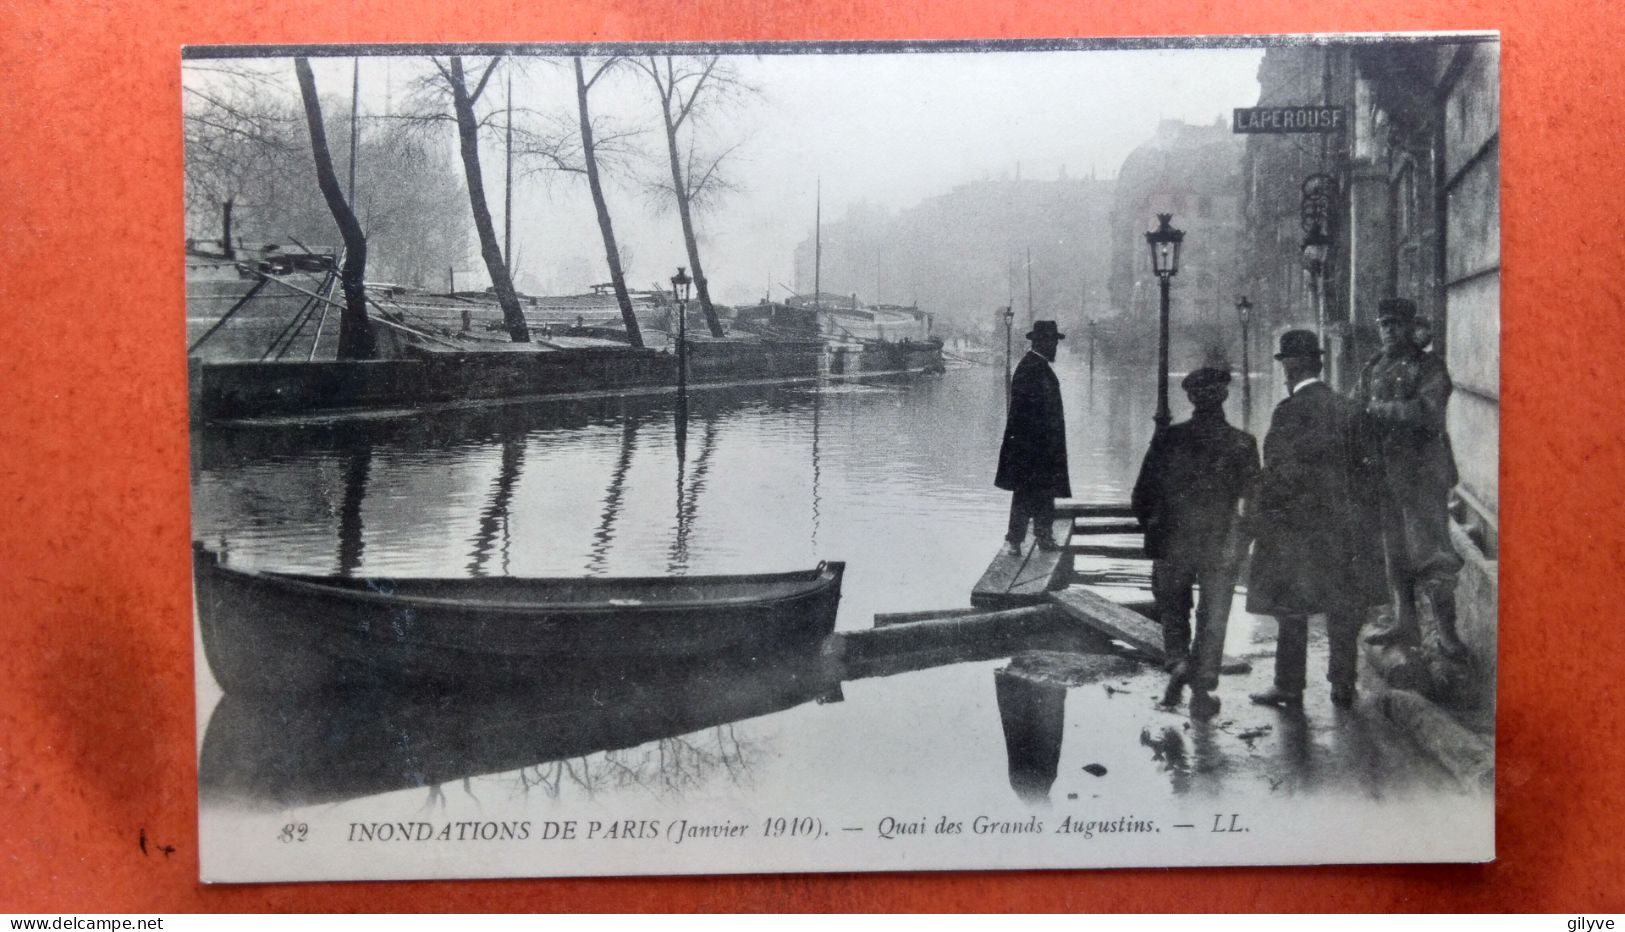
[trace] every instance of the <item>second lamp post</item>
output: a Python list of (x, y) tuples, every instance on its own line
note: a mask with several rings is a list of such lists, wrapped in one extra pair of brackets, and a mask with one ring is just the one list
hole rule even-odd
[(678, 316), (677, 357), (679, 399), (686, 394), (687, 351), (686, 342), (686, 305), (689, 297), (692, 280), (686, 273), (685, 267), (679, 267), (676, 274), (670, 280), (673, 287), (673, 294)]
[(1151, 255), (1152, 269), (1158, 278), (1160, 287), (1160, 312), (1157, 407), (1153, 419), (1159, 434), (1172, 421), (1168, 401), (1170, 280), (1178, 272), (1180, 252), (1185, 231), (1171, 227), (1172, 213), (1158, 213), (1159, 227), (1145, 234)]

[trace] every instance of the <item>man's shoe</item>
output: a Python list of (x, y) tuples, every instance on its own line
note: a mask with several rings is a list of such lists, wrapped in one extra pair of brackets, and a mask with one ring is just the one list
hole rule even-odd
[(1061, 545), (1051, 537), (1036, 537), (1036, 545), (1039, 550), (1047, 552), (1055, 552), (1062, 549)]
[(1183, 697), (1183, 690), (1189, 675), (1189, 664), (1181, 660), (1170, 668), (1170, 678), (1160, 702), (1162, 706), (1171, 708), (1179, 705)]
[(1005, 554), (1012, 556), (1022, 556), (1022, 542), (1007, 539), (1005, 543)]
[(1352, 707), (1357, 697), (1356, 687), (1351, 686), (1334, 686), (1331, 691), (1331, 700), (1334, 706), (1341, 709), (1348, 709)]
[(1190, 699), (1189, 711), (1192, 719), (1203, 721), (1213, 718), (1219, 711), (1221, 707), (1220, 699), (1205, 691), (1193, 690)]
[(1250, 694), (1248, 699), (1255, 704), (1285, 709), (1301, 709), (1303, 702), (1301, 691), (1287, 691), (1275, 686), (1265, 692)]

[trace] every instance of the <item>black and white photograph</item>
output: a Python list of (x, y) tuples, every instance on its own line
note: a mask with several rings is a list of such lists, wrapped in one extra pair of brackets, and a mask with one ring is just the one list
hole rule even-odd
[(1470, 32), (1017, 41), (186, 47), (181, 72), (201, 875), (205, 882), (1488, 861), (1495, 857), (1500, 311), (1499, 36)]

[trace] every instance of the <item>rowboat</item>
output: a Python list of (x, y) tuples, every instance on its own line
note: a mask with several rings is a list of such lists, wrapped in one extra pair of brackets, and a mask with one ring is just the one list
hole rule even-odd
[(720, 657), (755, 658), (815, 645), (833, 630), (845, 563), (827, 561), (810, 570), (756, 575), (626, 578), (403, 578), (322, 576), (251, 570), (224, 565), (218, 554), (195, 542), (194, 563), (198, 613), (205, 656), (217, 682), (227, 693), (270, 697), (359, 688), (433, 692), (532, 689), (552, 679), (585, 673), (595, 675)]

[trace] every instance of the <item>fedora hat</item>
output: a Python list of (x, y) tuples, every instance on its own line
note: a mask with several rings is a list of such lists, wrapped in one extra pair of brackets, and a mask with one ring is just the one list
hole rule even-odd
[(1317, 335), (1313, 331), (1305, 330), (1289, 330), (1281, 335), (1279, 343), (1279, 351), (1274, 358), (1278, 360), (1296, 357), (1320, 357), (1322, 353)]
[(1043, 338), (1064, 339), (1065, 335), (1058, 332), (1057, 323), (1053, 320), (1035, 320), (1031, 331), (1025, 335), (1028, 340), (1037, 340)]

